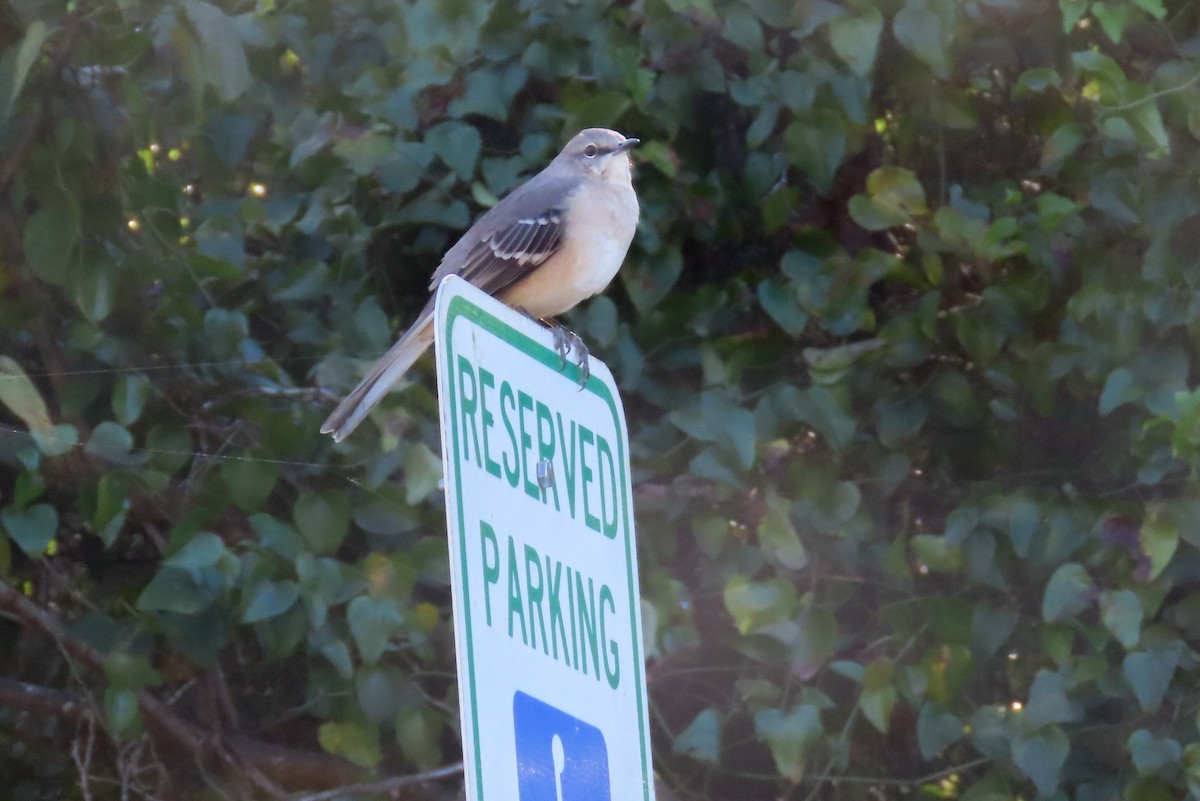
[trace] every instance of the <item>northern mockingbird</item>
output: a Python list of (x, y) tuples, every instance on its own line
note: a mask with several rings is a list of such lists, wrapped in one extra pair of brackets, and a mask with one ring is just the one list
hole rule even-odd
[[(631, 243), (640, 211), (631, 179), (631, 160), (626, 152), (640, 141), (605, 128), (589, 128), (575, 135), (545, 169), (516, 189), (486, 213), (446, 252), (430, 283), (432, 293), (446, 276), (458, 275), (502, 301), (537, 318), (552, 318), (603, 290), (617, 273)], [(320, 430), (339, 442), (349, 435), (434, 339), (432, 296), (414, 323), (325, 421)], [(559, 346), (564, 358), (572, 344), (559, 331)], [(587, 353), (575, 337), (584, 365)]]

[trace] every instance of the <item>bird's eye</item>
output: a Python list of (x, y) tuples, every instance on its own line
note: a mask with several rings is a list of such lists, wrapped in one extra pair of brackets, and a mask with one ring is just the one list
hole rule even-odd
[(593, 144), (589, 144), (583, 151), (585, 156), (589, 158), (593, 158), (597, 155), (598, 151), (597, 146)]

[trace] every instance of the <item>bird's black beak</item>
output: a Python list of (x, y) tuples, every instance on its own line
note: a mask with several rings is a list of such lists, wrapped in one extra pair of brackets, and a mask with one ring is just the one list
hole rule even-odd
[(622, 152), (630, 149), (640, 143), (640, 139), (631, 137), (626, 139), (615, 148), (615, 152)]

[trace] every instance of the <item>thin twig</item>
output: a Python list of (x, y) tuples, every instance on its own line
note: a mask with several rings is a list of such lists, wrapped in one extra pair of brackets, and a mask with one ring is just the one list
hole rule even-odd
[(432, 770), (387, 779), (371, 783), (344, 786), (297, 798), (292, 801), (331, 801), (338, 798), (351, 796), (392, 794), (404, 788), (462, 775), (464, 767), (462, 762)]
[(91, 773), (91, 768), (96, 732), (95, 717), (89, 714), (79, 728), (86, 727), (86, 739), (84, 747), (80, 748), (81, 735), (78, 731), (72, 742), (71, 749), (72, 760), (75, 764), (79, 775), (79, 788), (84, 801), (92, 801), (92, 796), (90, 783)]
[[(230, 771), (232, 776), (244, 778), (257, 790), (272, 798), (283, 799), (286, 793), (254, 765), (238, 757), (219, 739), (207, 737), (194, 726), (178, 716), (166, 705), (155, 696), (142, 690), (138, 695), (139, 708), (149, 726), (192, 754), (198, 762), (209, 756), (214, 757)], [(69, 635), (55, 616), (43, 609), (5, 582), (0, 579), (0, 609), (9, 613), (27, 627), (35, 629), (54, 641), (61, 651), (95, 671), (102, 673), (106, 659), (102, 653), (90, 645)]]
[(1101, 117), (1135, 108), (1145, 103), (1150, 102), (1186, 89), (1200, 82), (1200, 71), (1191, 78), (1175, 86), (1165, 88), (1129, 102), (1113, 106), (1101, 107), (1099, 113)]

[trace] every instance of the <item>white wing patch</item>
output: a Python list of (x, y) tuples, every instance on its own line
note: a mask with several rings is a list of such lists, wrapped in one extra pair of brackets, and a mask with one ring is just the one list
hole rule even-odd
[(515, 262), (519, 265), (538, 265), (545, 261), (557, 247), (558, 229), (562, 221), (559, 209), (552, 209), (536, 217), (524, 218), (485, 241), (496, 259)]

